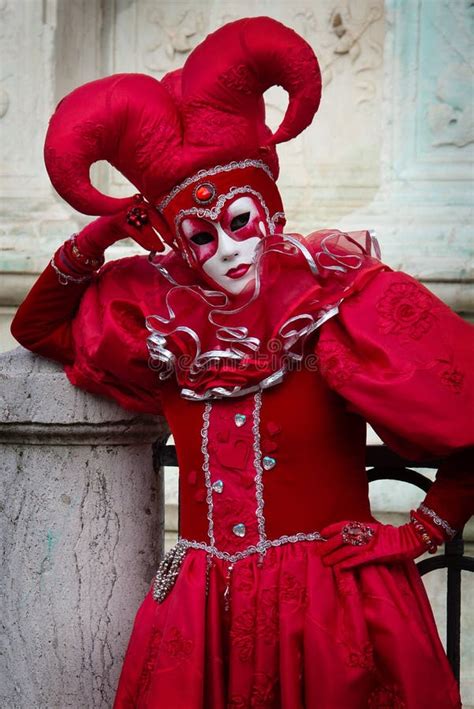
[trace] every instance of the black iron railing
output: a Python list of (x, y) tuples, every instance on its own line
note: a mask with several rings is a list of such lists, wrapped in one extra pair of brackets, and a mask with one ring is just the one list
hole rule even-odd
[[(446, 624), (446, 652), (456, 678), (459, 683), (460, 671), (461, 617), (461, 590), (462, 586), (461, 571), (474, 571), (474, 558), (464, 555), (464, 541), (460, 535), (453, 540), (445, 544), (444, 552), (418, 562), (417, 567), (421, 576), (438, 569), (447, 568)], [(441, 460), (432, 460), (421, 463), (403, 459), (385, 446), (377, 445), (368, 445), (366, 457), (367, 474), (369, 482), (380, 480), (396, 480), (411, 484), (427, 492), (432, 484), (432, 480), (411, 468), (425, 469), (438, 469)], [(178, 466), (175, 447), (163, 441), (154, 445), (154, 456), (156, 468), (163, 466)]]
[[(466, 556), (464, 552), (464, 543), (463, 538), (459, 535), (445, 544), (444, 553), (424, 559), (416, 564), (421, 576), (438, 569), (447, 569), (446, 620), (446, 653), (458, 683), (460, 678), (461, 616), (461, 592), (462, 584), (461, 571), (467, 571), (474, 572), (474, 558)], [(407, 460), (402, 458), (384, 446), (376, 445), (367, 446), (366, 462), (368, 479), (370, 483), (376, 480), (397, 480), (411, 484), (427, 492), (432, 484), (432, 480), (411, 468), (425, 469), (438, 469), (441, 461), (436, 459), (421, 463)]]

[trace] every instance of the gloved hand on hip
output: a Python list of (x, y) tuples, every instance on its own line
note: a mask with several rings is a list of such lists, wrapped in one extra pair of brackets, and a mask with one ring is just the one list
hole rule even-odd
[(328, 540), (323, 545), (321, 557), (324, 564), (328, 566), (337, 565), (339, 569), (349, 569), (371, 563), (393, 562), (414, 559), (426, 552), (434, 553), (438, 545), (444, 541), (442, 532), (425, 520), (421, 521), (417, 513), (412, 512), (411, 522), (399, 527), (378, 523), (364, 523), (356, 521), (342, 521), (330, 525), (321, 530), (322, 536)]

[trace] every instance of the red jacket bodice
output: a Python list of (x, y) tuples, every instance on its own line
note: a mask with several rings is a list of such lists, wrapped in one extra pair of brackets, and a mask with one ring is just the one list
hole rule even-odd
[[(319, 373), (306, 370), (290, 372), (283, 383), (260, 394), (260, 409), (256, 411), (255, 393), (236, 399), (217, 400), (209, 404), (209, 424), (207, 433), (202, 430), (206, 403), (185, 401), (175, 390), (168, 390), (162, 400), (164, 411), (173, 433), (177, 449), (180, 473), (180, 535), (187, 539), (208, 542), (208, 514), (206, 478), (201, 469), (203, 442), (208, 450), (210, 483), (214, 508), (213, 521), (216, 547), (233, 553), (259, 542), (256, 478), (259, 473), (258, 460), (262, 461), (261, 472), (264, 504), (262, 514), (266, 537), (272, 540), (288, 535), (316, 532), (335, 519), (371, 520), (365, 464), (365, 423), (362, 418), (345, 410), (344, 401), (330, 390)], [(240, 538), (231, 531), (236, 524), (245, 524), (245, 533)]]

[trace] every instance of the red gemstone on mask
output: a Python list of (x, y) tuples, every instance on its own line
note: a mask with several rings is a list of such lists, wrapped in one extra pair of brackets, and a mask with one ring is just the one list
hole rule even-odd
[(209, 183), (204, 183), (198, 186), (197, 186), (194, 192), (194, 197), (197, 202), (202, 204), (210, 202), (214, 197), (216, 193), (216, 189), (213, 184)]

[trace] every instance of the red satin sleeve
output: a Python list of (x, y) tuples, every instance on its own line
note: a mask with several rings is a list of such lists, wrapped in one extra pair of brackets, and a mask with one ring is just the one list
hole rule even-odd
[(441, 456), (446, 458), (424, 503), (455, 528), (460, 528), (474, 512), (474, 481), (472, 449), (474, 442), (474, 377), (472, 364), (474, 352), (474, 329), (413, 278), (400, 272), (382, 271), (373, 278), (361, 292), (343, 302), (337, 315), (322, 326), (316, 348), (320, 370), (329, 385), (346, 400), (348, 409), (361, 415), (368, 421), (386, 444), (403, 456), (415, 460)]
[(158, 374), (149, 368), (146, 341), (145, 313), (141, 304), (148, 273), (144, 266), (144, 257), (133, 257), (109, 263), (87, 283), (61, 285), (51, 265), (46, 268), (18, 310), (12, 325), (12, 333), (21, 345), (38, 354), (58, 361), (63, 364), (67, 375), (72, 383), (92, 393), (112, 398), (125, 408), (142, 413), (162, 414)]
[(59, 284), (57, 275), (49, 263), (18, 309), (11, 326), (11, 331), (16, 340), (25, 348), (45, 357), (56, 360), (63, 364), (68, 364), (74, 361), (74, 344), (72, 334), (72, 322), (84, 293), (90, 284), (86, 282), (80, 284), (71, 282), (66, 285)]

